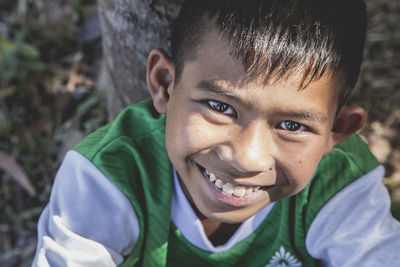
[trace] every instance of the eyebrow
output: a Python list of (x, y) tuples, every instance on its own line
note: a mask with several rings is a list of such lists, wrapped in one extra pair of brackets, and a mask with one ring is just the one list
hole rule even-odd
[(321, 122), (323, 121), (327, 121), (328, 119), (326, 115), (320, 112), (307, 111), (303, 111), (299, 110), (300, 111), (287, 111), (277, 112), (278, 115), (285, 116), (298, 119), (303, 119), (311, 121)]
[(215, 83), (211, 81), (203, 80), (198, 83), (197, 88), (207, 93), (211, 93), (225, 97), (229, 98), (237, 102), (242, 102), (239, 97), (238, 98), (235, 94), (224, 89), (222, 87)]
[[(251, 105), (242, 101), (240, 98), (233, 93), (228, 91), (219, 85), (211, 81), (203, 80), (198, 83), (197, 87), (202, 91), (207, 93), (211, 93), (232, 99), (236, 102), (241, 103), (247, 106), (251, 107)], [(323, 113), (318, 111), (300, 110), (290, 111), (283, 111), (285, 110), (276, 112), (277, 115), (289, 117), (293, 118), (319, 122), (326, 121), (328, 120), (327, 116)]]

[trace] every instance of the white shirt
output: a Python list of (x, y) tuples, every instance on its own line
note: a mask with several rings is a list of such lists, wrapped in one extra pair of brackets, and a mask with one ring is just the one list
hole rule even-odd
[[(43, 211), (38, 224), (38, 246), (32, 266), (66, 266), (70, 267), (79, 266), (115, 266), (123, 262), (123, 257), (129, 254), (136, 244), (139, 234), (139, 224), (135, 213), (129, 201), (122, 192), (89, 161), (78, 152), (70, 151), (66, 156), (56, 176), (49, 203)], [(390, 196), (381, 181), (384, 173), (383, 167), (379, 166), (340, 191), (322, 208), (311, 225), (306, 237), (306, 247), (311, 256), (322, 261), (325, 266), (400, 266), (400, 223), (390, 215)], [(174, 170), (174, 190), (171, 211), (172, 221), (190, 243), (202, 249), (216, 253), (225, 251), (250, 235), (268, 215), (273, 206), (269, 205), (241, 224), (233, 236), (222, 246), (213, 246), (206, 236), (203, 227), (182, 191)]]

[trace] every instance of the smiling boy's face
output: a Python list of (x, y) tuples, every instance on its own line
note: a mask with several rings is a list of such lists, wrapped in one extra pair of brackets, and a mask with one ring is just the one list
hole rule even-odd
[[(166, 131), (166, 146), (171, 161), (179, 175), (181, 184), (188, 199), (206, 217), (220, 222), (233, 223), (242, 222), (273, 202), (301, 191), (310, 180), (322, 156), (330, 151), (334, 144), (331, 131), (336, 110), (339, 84), (328, 78), (323, 78), (310, 84), (304, 89), (299, 89), (301, 75), (271, 83), (265, 84), (257, 80), (247, 80), (241, 65), (230, 54), (230, 47), (219, 40), (216, 32), (211, 32), (205, 35), (195, 60), (186, 63), (179, 83), (172, 82), (166, 91), (169, 96), (163, 108), (158, 108), (160, 112), (167, 114)], [(156, 108), (158, 100), (153, 96)]]

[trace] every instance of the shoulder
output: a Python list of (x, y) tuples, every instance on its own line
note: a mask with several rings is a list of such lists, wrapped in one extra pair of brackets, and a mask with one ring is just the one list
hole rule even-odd
[(362, 177), (378, 167), (379, 163), (370, 151), (367, 146), (358, 135), (353, 135), (346, 141), (337, 146), (327, 155), (323, 157), (310, 183), (299, 195), (299, 197), (305, 199), (307, 204), (306, 211), (306, 228), (308, 228), (317, 214), (325, 204), (344, 188)]
[[(49, 207), (50, 211), (53, 215), (59, 215), (61, 220), (69, 226), (69, 228), (82, 236), (90, 237), (95, 240), (100, 240), (104, 234), (98, 229), (106, 229), (130, 233), (129, 225), (136, 225), (137, 221), (135, 213), (129, 201), (122, 193), (117, 186), (113, 183), (92, 164), (88, 160), (78, 153), (74, 151), (70, 151), (66, 156), (64, 161), (57, 174), (52, 190)], [(110, 234), (107, 239), (115, 238), (119, 235)], [(121, 241), (114, 240), (110, 241), (116, 244)], [(127, 243), (126, 246), (131, 248), (132, 244)], [(131, 242), (135, 240), (133, 237)]]
[[(139, 232), (139, 226), (137, 217), (129, 201), (115, 185), (96, 168), (93, 164), (80, 154), (74, 151), (69, 151), (66, 156), (56, 176), (49, 203), (41, 215), (38, 225), (38, 243), (36, 257), (34, 262), (39, 265), (46, 263), (52, 266), (68, 266), (76, 264), (83, 266), (96, 266), (101, 263), (105, 266), (114, 266), (122, 261), (123, 256), (130, 253), (138, 240)], [(84, 253), (87, 257), (76, 257), (76, 255)]]
[(384, 168), (379, 164), (366, 145), (358, 136), (354, 135), (346, 142), (339, 145), (326, 157), (322, 160), (306, 194), (308, 202), (306, 206), (306, 243), (307, 249), (312, 256), (323, 261), (326, 266), (375, 266), (380, 265), (389, 266), (396, 262), (400, 261), (397, 251), (400, 246), (400, 223), (392, 217), (390, 210), (390, 197), (386, 188), (381, 182), (384, 175)]
[[(140, 249), (143, 237), (144, 218), (148, 213), (142, 209), (150, 205), (161, 214), (168, 213), (169, 209), (160, 204), (169, 199), (171, 179), (164, 179), (172, 175), (170, 163), (166, 152), (164, 139), (165, 117), (157, 113), (154, 108), (150, 99), (124, 109), (113, 122), (89, 135), (67, 154), (57, 174), (48, 206), (42, 214), (38, 226), (39, 243), (36, 260), (42, 259), (49, 262), (51, 266), (64, 266), (56, 264), (51, 265), (52, 260), (66, 260), (74, 264), (79, 262), (80, 266), (93, 266), (79, 260), (74, 253), (81, 247), (87, 248), (89, 254), (97, 254), (108, 259), (114, 263), (120, 263), (125, 255), (133, 255)], [(144, 199), (154, 199), (144, 197), (154, 191), (157, 192), (164, 189), (159, 202), (143, 203)], [(54, 259), (49, 259), (50, 255), (54, 255)]]
[(376, 158), (370, 151), (368, 147), (356, 133), (348, 138), (345, 142), (341, 143), (335, 147), (333, 149), (329, 154), (322, 158), (314, 177), (325, 176), (332, 176), (339, 174), (357, 178), (369, 172), (378, 166), (379, 164)]
[(155, 110), (151, 99), (147, 99), (123, 110), (113, 122), (91, 134), (79, 143), (74, 149), (88, 160), (102, 173), (122, 190), (135, 207), (137, 213), (140, 213), (137, 198), (140, 198), (144, 191), (141, 180), (154, 180), (154, 175), (150, 175), (155, 169), (163, 171), (163, 176), (170, 175), (170, 165), (165, 146), (165, 116), (160, 114)]
[(308, 232), (306, 242), (308, 251), (315, 258), (321, 259), (328, 266), (391, 266), (395, 262), (400, 262), (400, 257), (398, 253), (400, 246), (400, 223), (392, 217), (390, 210), (390, 197), (387, 190), (381, 181), (384, 173), (383, 167), (379, 166), (347, 186), (335, 195), (320, 211), (312, 223)]

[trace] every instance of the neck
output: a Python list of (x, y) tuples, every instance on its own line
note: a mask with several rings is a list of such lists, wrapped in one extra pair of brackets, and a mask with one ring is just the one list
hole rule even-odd
[(220, 222), (206, 217), (197, 210), (197, 208), (194, 208), (196, 214), (200, 220), (203, 226), (206, 235), (211, 243), (215, 246), (217, 246), (225, 244), (236, 231), (239, 227), (242, 224), (229, 224)]
[(214, 221), (210, 219), (206, 219), (201, 221), (206, 234), (211, 243), (215, 246), (217, 246), (225, 244), (236, 231), (239, 228), (240, 224), (228, 224)]
[(201, 222), (206, 235), (210, 242), (215, 246), (217, 246), (225, 244), (233, 234), (234, 234), (241, 224), (242, 223), (234, 224), (229, 224), (220, 222), (209, 218), (203, 215), (197, 208), (187, 191), (179, 176), (178, 180), (182, 189), (194, 211), (197, 216)]

